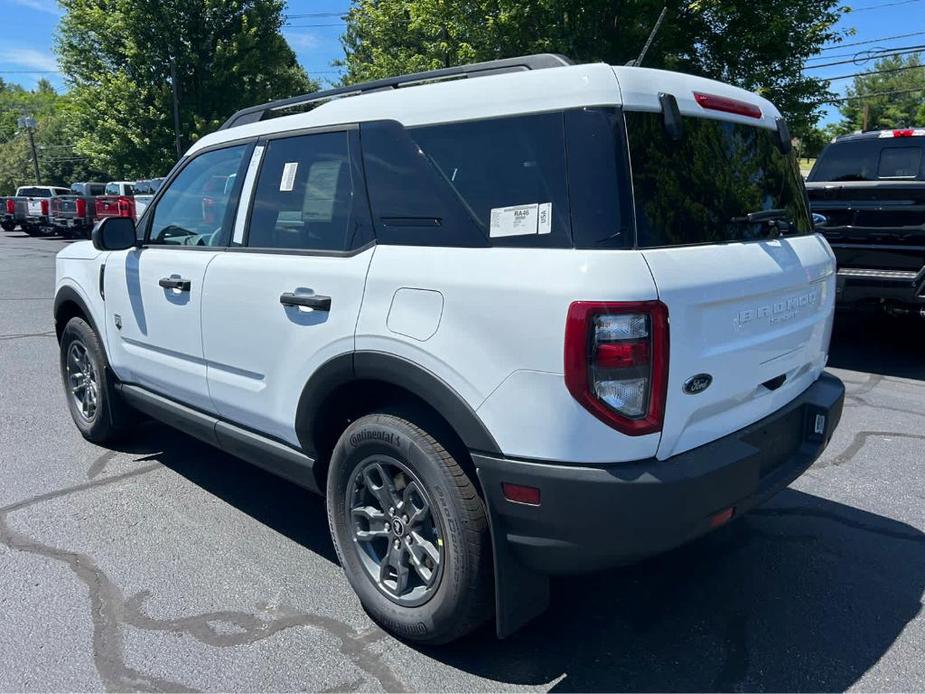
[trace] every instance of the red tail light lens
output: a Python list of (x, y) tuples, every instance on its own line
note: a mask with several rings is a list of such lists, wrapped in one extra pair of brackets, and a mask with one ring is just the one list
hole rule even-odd
[(49, 200), (45, 199), (40, 200), (41, 210), (41, 216), (48, 216), (49, 212)]
[(716, 95), (694, 92), (693, 94), (695, 99), (700, 106), (705, 109), (720, 111), (744, 116), (754, 118), (762, 118), (761, 108), (753, 104), (735, 99)]
[(15, 201), (11, 199), (6, 199), (6, 213), (10, 215), (15, 215)]
[(77, 198), (75, 203), (76, 217), (86, 217), (87, 206), (86, 201), (82, 198)]
[(631, 435), (643, 435), (660, 431), (663, 423), (668, 371), (668, 309), (659, 301), (641, 302), (573, 302), (569, 308), (565, 334), (565, 380), (568, 390), (576, 400), (603, 422), (624, 433)]

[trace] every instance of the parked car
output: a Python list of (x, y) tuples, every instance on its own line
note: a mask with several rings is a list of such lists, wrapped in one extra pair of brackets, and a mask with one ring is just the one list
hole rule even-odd
[(138, 221), (144, 213), (164, 179), (161, 178), (150, 179), (135, 181), (134, 187), (135, 220)]
[[(495, 614), (498, 635), (506, 636), (546, 608), (550, 575), (601, 569), (663, 552), (739, 517), (801, 475), (825, 448), (841, 415), (845, 387), (825, 370), (833, 315), (835, 264), (830, 246), (814, 230), (786, 125), (774, 105), (757, 95), (716, 81), (665, 71), (599, 64), (571, 65), (562, 56), (538, 55), (387, 79), (244, 109), (217, 131), (198, 140), (174, 168), (137, 230), (130, 218), (104, 218), (87, 242), (59, 252), (54, 312), (68, 406), (82, 436), (99, 444), (130, 433), (133, 412), (143, 412), (326, 496), (330, 528), (343, 571), (370, 615), (386, 629), (409, 640), (441, 644), (463, 635)], [(277, 119), (271, 115), (305, 105), (314, 109)]]
[(837, 300), (844, 306), (878, 305), (893, 313), (925, 315), (925, 128), (904, 128), (869, 132), (839, 137), (821, 153), (807, 179), (806, 186), (813, 212), (819, 215), (819, 229), (835, 251), (838, 265)]
[(67, 188), (52, 186), (22, 186), (17, 189), (16, 198), (14, 202), (14, 219), (28, 235), (46, 235), (54, 232), (50, 209), (52, 199), (61, 196), (71, 194)]
[(14, 196), (0, 197), (0, 227), (5, 231), (9, 232), (14, 230), (18, 223), (15, 218), (15, 210), (16, 200)]
[(90, 238), (90, 232), (96, 220), (95, 204), (97, 197), (103, 195), (105, 191), (105, 183), (85, 182), (72, 184), (69, 195), (57, 197), (51, 200), (51, 209), (52, 223), (55, 229), (63, 238)]
[(97, 219), (103, 219), (109, 217), (123, 217), (131, 219), (137, 219), (135, 205), (135, 182), (123, 181), (114, 181), (106, 184), (104, 195), (97, 198), (95, 202), (95, 212)]

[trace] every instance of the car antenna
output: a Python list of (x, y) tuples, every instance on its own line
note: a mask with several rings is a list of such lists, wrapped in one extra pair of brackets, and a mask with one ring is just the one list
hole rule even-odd
[(634, 60), (630, 60), (626, 65), (631, 66), (640, 67), (660, 27), (663, 22), (668, 10), (668, 6), (664, 6), (638, 57)]

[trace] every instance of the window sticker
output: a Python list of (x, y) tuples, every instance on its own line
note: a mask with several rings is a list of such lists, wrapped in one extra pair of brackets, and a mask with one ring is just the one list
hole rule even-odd
[(535, 203), (501, 208), (492, 208), (490, 220), (490, 237), (494, 238), (501, 237), (525, 235), (532, 235), (551, 232), (551, 203)]
[(283, 192), (291, 192), (294, 187), (294, 183), (298, 167), (298, 162), (288, 162), (284, 164), (279, 190)]

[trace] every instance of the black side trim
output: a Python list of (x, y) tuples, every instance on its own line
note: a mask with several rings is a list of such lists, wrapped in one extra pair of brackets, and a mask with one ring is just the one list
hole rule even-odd
[(62, 305), (67, 302), (72, 302), (76, 304), (86, 317), (90, 325), (97, 334), (102, 338), (102, 334), (96, 326), (91, 313), (88, 307), (79, 294), (72, 287), (66, 286), (62, 286), (55, 295), (53, 306), (53, 314), (57, 323), (60, 310)]
[(312, 437), (312, 425), (325, 406), (327, 398), (339, 387), (355, 380), (381, 381), (408, 390), (435, 409), (450, 425), (469, 450), (500, 454), (500, 448), (474, 410), (452, 388), (436, 375), (417, 364), (401, 357), (381, 352), (360, 351), (336, 357), (320, 367), (311, 377), (302, 392), (296, 414), (296, 430), (302, 449), (311, 455), (315, 455)]
[(128, 403), (140, 411), (158, 420), (235, 456), (317, 493), (322, 493), (314, 474), (314, 460), (289, 446), (181, 404), (135, 385), (119, 384), (118, 388)]

